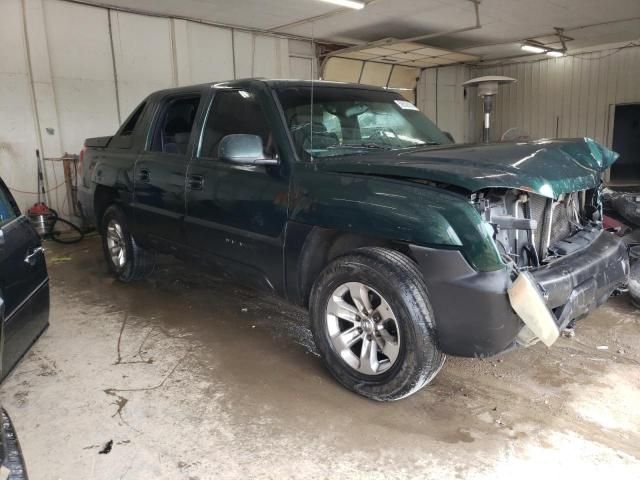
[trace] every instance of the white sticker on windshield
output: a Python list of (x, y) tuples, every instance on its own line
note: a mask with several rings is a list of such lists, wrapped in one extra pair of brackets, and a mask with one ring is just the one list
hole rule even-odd
[(395, 102), (401, 109), (406, 110), (412, 110), (417, 111), (419, 110), (415, 105), (408, 101), (404, 100), (395, 100)]

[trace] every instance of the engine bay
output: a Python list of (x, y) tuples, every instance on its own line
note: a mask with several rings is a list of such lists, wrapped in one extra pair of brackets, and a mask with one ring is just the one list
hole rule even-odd
[(555, 200), (535, 193), (514, 189), (490, 189), (474, 193), (470, 199), (482, 217), (493, 229), (493, 238), (504, 262), (519, 271), (539, 267), (578, 250), (590, 244), (602, 228), (602, 205), (600, 199), (600, 188), (562, 194)]

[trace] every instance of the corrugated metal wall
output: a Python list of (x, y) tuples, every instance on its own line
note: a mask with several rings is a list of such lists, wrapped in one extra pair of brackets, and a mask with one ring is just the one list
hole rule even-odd
[[(497, 99), (493, 120), (492, 137), (497, 140), (510, 127), (520, 127), (534, 138), (563, 137), (590, 137), (606, 145), (611, 146), (613, 105), (640, 102), (640, 47), (619, 50), (611, 49), (575, 56), (570, 56), (527, 63), (518, 63), (473, 68), (470, 73), (473, 77), (489, 75), (502, 75), (516, 78), (519, 83), (502, 87)], [(470, 100), (471, 122), (469, 129), (476, 140), (481, 137), (481, 100), (470, 97), (476, 95), (475, 88), (468, 92)]]

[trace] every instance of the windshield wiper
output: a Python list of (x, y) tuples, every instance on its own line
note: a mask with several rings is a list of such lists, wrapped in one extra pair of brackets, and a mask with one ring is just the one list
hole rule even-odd
[(353, 144), (337, 145), (333, 145), (326, 147), (327, 150), (346, 149), (365, 149), (386, 150), (390, 150), (393, 148), (390, 146), (386, 146), (378, 144), (372, 143), (363, 143), (361, 144)]

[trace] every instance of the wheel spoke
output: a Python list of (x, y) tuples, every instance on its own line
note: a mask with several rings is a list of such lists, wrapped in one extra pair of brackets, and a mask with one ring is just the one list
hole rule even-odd
[(364, 336), (362, 344), (362, 348), (360, 356), (360, 371), (364, 373), (372, 375), (377, 374), (378, 365), (377, 354), (377, 345), (375, 341), (371, 340)]
[(356, 318), (359, 314), (358, 310), (353, 306), (349, 304), (342, 298), (337, 295), (334, 295), (327, 308), (327, 313), (335, 316), (341, 319), (346, 320), (352, 323), (356, 323)]
[(397, 357), (399, 352), (399, 346), (396, 338), (395, 338), (384, 328), (379, 329), (380, 336), (376, 337), (376, 341), (382, 353), (389, 358), (392, 363)]
[(358, 327), (353, 327), (339, 334), (335, 339), (336, 343), (341, 346), (340, 350), (350, 349), (362, 336), (362, 332), (360, 331)]
[(368, 289), (365, 285), (357, 283), (350, 283), (349, 286), (349, 291), (352, 299), (358, 310), (364, 315), (368, 315), (371, 308), (370, 302), (368, 296)]
[(369, 296), (369, 290), (364, 284), (360, 284), (360, 298), (362, 303), (365, 310), (364, 311), (367, 315), (371, 314), (372, 310), (373, 310)]

